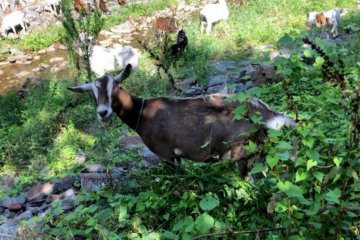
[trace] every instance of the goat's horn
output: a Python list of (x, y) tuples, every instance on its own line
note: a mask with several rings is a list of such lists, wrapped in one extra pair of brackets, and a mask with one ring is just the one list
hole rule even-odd
[(114, 77), (114, 82), (117, 84), (121, 83), (124, 80), (129, 77), (130, 74), (132, 70), (132, 66), (131, 64), (127, 64), (127, 65), (123, 71), (118, 75)]
[(82, 92), (87, 92), (92, 90), (91, 85), (91, 83), (86, 83), (73, 87), (67, 87), (69, 91), (70, 90), (75, 92), (84, 93)]

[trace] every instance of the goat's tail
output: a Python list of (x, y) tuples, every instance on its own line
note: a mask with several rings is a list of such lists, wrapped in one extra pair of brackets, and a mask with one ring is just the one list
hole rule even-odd
[(284, 114), (276, 111), (272, 109), (265, 103), (259, 99), (257, 98), (252, 98), (248, 101), (250, 105), (250, 113), (259, 112), (262, 116), (264, 120), (264, 124), (267, 129), (271, 129), (278, 130), (282, 129), (284, 126), (289, 127), (295, 127), (295, 121), (292, 119), (284, 116)]

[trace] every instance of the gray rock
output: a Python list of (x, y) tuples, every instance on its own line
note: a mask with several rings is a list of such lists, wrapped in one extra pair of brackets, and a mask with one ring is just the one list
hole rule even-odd
[(33, 216), (33, 215), (31, 211), (26, 211), (24, 212), (19, 215), (15, 217), (15, 220), (20, 221), (24, 220), (28, 220), (34, 217)]
[(207, 90), (208, 93), (217, 93), (219, 92), (225, 87), (228, 80), (228, 76), (226, 75), (218, 75), (214, 76), (211, 76), (209, 79), (209, 85), (208, 83), (209, 88)]
[(53, 181), (53, 189), (52, 193), (56, 194), (64, 191), (72, 187), (75, 181), (75, 177), (71, 176), (67, 176)]
[(50, 45), (46, 50), (48, 52), (54, 52), (56, 49), (54, 45)]
[(66, 60), (62, 57), (54, 57), (50, 59), (49, 62), (52, 63), (63, 62)]
[(147, 163), (147, 167), (149, 166), (153, 166), (159, 163), (160, 162), (160, 158), (147, 147), (144, 147), (142, 151), (142, 155), (144, 158), (144, 159)]
[(138, 136), (124, 136), (120, 138), (120, 147), (123, 148), (135, 147), (139, 147), (143, 146), (143, 142), (141, 138)]
[(30, 76), (31, 76), (31, 72), (25, 71), (21, 71), (14, 76), (17, 78), (26, 78)]
[(76, 194), (73, 188), (71, 188), (67, 190), (62, 194), (62, 198), (65, 199), (69, 198), (70, 199), (74, 199), (76, 198)]
[(110, 31), (114, 33), (119, 34), (129, 33), (135, 30), (134, 26), (128, 21), (126, 21), (126, 22), (117, 26), (111, 28)]
[(9, 223), (5, 223), (0, 226), (0, 239), (3, 240), (14, 240), (16, 236), (17, 229), (16, 224)]
[(230, 69), (235, 68), (237, 67), (237, 63), (234, 61), (218, 61), (216, 62), (211, 64), (210, 66), (211, 68), (216, 70), (220, 73), (225, 73)]
[(32, 205), (30, 206), (41, 204), (43, 203), (48, 195), (52, 194), (54, 186), (53, 185), (53, 184), (48, 182), (43, 184), (37, 185), (31, 188), (27, 193), (26, 200)]
[(88, 191), (92, 192), (93, 191), (97, 191), (104, 188), (105, 187), (110, 186), (110, 184), (115, 184), (123, 180), (125, 176), (125, 173), (113, 173), (109, 174), (105, 173), (82, 173), (81, 175), (80, 173), (81, 184), (81, 188)]
[(75, 163), (82, 164), (84, 164), (86, 160), (86, 156), (84, 152), (81, 151), (77, 153), (75, 157)]
[(93, 164), (88, 164), (86, 168), (87, 170), (87, 172), (93, 173), (91, 172), (96, 172), (100, 173), (105, 171), (105, 166), (99, 163), (91, 163)]
[(61, 200), (61, 208), (65, 211), (66, 211), (73, 209), (76, 205), (76, 204), (75, 200), (68, 198), (66, 199)]
[[(2, 176), (1, 174), (2, 190), (3, 191), (5, 191), (9, 189), (14, 187), (15, 176), (12, 174), (3, 174)], [(2, 69), (1, 71), (0, 69), (0, 75), (4, 74), (3, 73)]]
[(14, 204), (18, 204), (23, 205), (25, 202), (25, 197), (21, 196), (17, 196), (13, 197), (6, 197), (0, 200), (0, 206), (3, 207), (7, 208), (10, 206), (8, 205)]

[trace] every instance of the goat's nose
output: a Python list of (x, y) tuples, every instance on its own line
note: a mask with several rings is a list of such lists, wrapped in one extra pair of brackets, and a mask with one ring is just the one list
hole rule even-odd
[(106, 110), (101, 110), (103, 111), (98, 111), (99, 116), (103, 118), (108, 114), (108, 111)]

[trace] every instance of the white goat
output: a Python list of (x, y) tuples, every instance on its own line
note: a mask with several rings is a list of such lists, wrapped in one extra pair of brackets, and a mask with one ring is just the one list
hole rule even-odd
[(7, 0), (0, 0), (0, 10), (5, 11), (11, 8), (11, 5), (9, 1)]
[(202, 33), (204, 29), (205, 23), (207, 24), (206, 33), (208, 34), (211, 32), (212, 26), (215, 23), (221, 20), (227, 20), (227, 19), (229, 15), (229, 11), (225, 0), (218, 0), (218, 4), (207, 4), (200, 12), (201, 29), (201, 33)]
[(137, 67), (138, 65), (139, 54), (137, 50), (130, 46), (124, 46), (116, 48), (106, 48), (101, 46), (95, 45), (92, 50), (92, 54), (90, 58), (90, 63), (92, 71), (98, 76), (102, 76), (107, 72), (118, 71), (124, 68), (127, 64), (131, 64), (132, 66)]
[(60, 14), (61, 10), (61, 0), (46, 0), (44, 6), (45, 4), (45, 10), (46, 10), (56, 15)]
[(308, 30), (315, 26), (318, 27), (323, 27), (330, 26), (331, 28), (330, 33), (335, 38), (338, 34), (338, 26), (340, 23), (340, 18), (343, 13), (342, 14), (343, 11), (339, 9), (335, 8), (330, 10), (322, 12), (309, 12), (307, 18), (307, 22)]
[(15, 33), (14, 34), (18, 35), (17, 30), (16, 32), (16, 27), (21, 26), (22, 29), (20, 30), (24, 30), (25, 33), (26, 31), (26, 23), (24, 20), (24, 13), (20, 11), (13, 11), (13, 12), (5, 16), (3, 19), (1, 27), (1, 32), (3, 36), (7, 36), (8, 35), (8, 31), (11, 30)]

